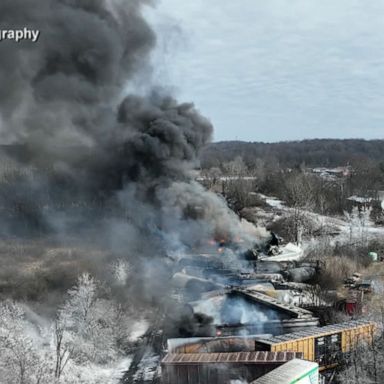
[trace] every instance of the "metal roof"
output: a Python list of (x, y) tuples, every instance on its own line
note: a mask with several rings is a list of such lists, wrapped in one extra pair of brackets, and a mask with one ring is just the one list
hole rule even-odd
[[(272, 337), (272, 334), (256, 334), (258, 335), (232, 336), (208, 337), (178, 338), (170, 339), (167, 340), (167, 349), (168, 353), (222, 353), (242, 351), (245, 352), (249, 351), (250, 352), (255, 350), (255, 341)], [(211, 352), (208, 352), (209, 348), (215, 348), (219, 346), (224, 347), (224, 349), (215, 349)], [(242, 349), (230, 349), (234, 346)], [(188, 352), (184, 351), (188, 350)]]
[(303, 354), (300, 352), (267, 352), (259, 351), (257, 352), (247, 352), (225, 353), (197, 353), (187, 354), (177, 353), (179, 354), (171, 353), (167, 354), (162, 361), (162, 364), (169, 365), (191, 365), (212, 363), (249, 364), (283, 363), (296, 358), (302, 358)]
[(323, 335), (336, 333), (344, 330), (356, 328), (366, 325), (375, 325), (375, 323), (370, 321), (364, 320), (354, 320), (346, 322), (322, 327), (315, 327), (304, 330), (297, 332), (276, 336), (266, 339), (258, 340), (258, 342), (269, 345), (282, 343), (293, 340), (309, 338), (319, 335)]
[(318, 364), (313, 362), (305, 361), (306, 360), (293, 359), (256, 380), (251, 384), (269, 384), (273, 383), (286, 384), (290, 384), (304, 378), (308, 375), (313, 375), (317, 380), (319, 375), (318, 370)]
[(267, 306), (279, 311), (287, 313), (292, 317), (301, 319), (302, 318), (313, 318), (312, 312), (294, 305), (286, 304), (280, 301), (260, 292), (254, 291), (250, 289), (243, 290), (239, 289), (233, 289), (233, 293), (234, 292), (240, 293), (250, 300)]

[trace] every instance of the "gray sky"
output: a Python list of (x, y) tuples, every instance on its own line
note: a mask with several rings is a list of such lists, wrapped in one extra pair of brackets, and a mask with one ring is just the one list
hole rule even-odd
[(171, 87), (179, 99), (194, 102), (199, 110), (211, 120), (215, 127), (215, 140), (277, 141), (321, 137), (335, 137), (384, 138), (384, 0), (161, 0), (159, 6), (148, 14), (158, 33), (159, 43), (154, 56), (155, 68), (154, 75), (157, 80)]

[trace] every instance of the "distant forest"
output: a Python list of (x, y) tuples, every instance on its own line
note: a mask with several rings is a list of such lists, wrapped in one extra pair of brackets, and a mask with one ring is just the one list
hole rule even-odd
[(240, 156), (247, 166), (251, 168), (261, 159), (268, 162), (272, 162), (283, 168), (293, 168), (301, 166), (314, 167), (332, 167), (342, 165), (357, 165), (363, 163), (369, 163), (384, 164), (384, 140), (341, 139), (316, 139), (311, 140), (271, 143), (234, 141), (229, 141), (213, 143), (207, 146), (203, 151), (201, 155), (201, 162), (202, 168), (206, 169), (214, 167), (220, 167), (221, 164), (231, 161)]

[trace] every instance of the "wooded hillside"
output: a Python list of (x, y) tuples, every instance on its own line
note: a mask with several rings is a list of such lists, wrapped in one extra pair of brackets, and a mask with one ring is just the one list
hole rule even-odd
[(249, 166), (253, 166), (258, 159), (262, 159), (279, 163), (283, 167), (295, 167), (304, 164), (309, 167), (315, 167), (322, 166), (331, 167), (340, 165), (355, 164), (361, 163), (361, 161), (373, 161), (377, 163), (384, 163), (384, 140), (378, 140), (346, 139), (341, 140), (333, 139), (315, 139), (300, 141), (271, 143), (253, 142), (231, 141), (213, 143), (206, 147), (201, 156), (203, 168), (211, 168), (232, 160), (239, 156), (243, 158), (244, 162)]

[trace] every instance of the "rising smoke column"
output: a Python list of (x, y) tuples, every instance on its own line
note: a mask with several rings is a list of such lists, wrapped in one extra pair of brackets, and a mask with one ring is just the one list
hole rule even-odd
[(1, 131), (3, 140), (27, 143), (32, 146), (42, 144), (45, 148), (50, 145), (79, 144), (91, 146), (103, 141), (112, 131), (115, 110), (125, 84), (145, 62), (148, 53), (155, 43), (154, 34), (140, 15), (142, 1), (62, 0), (5, 0), (0, 3), (0, 16), (2, 29), (26, 27), (40, 29), (41, 35), (37, 45), (26, 41), (16, 44), (5, 40), (1, 46), (1, 90), (0, 96), (3, 125)]
[(76, 223), (85, 228), (98, 224), (101, 229), (97, 236), (116, 252), (125, 254), (134, 261), (140, 260), (140, 280), (151, 275), (155, 270), (159, 275), (159, 265), (151, 261), (157, 256), (161, 257), (210, 238), (223, 227), (226, 232), (238, 231), (238, 223), (220, 199), (206, 191), (192, 179), (192, 172), (198, 163), (199, 150), (210, 140), (213, 126), (190, 104), (180, 104), (162, 91), (154, 91), (144, 97), (125, 93), (139, 72), (150, 71), (149, 54), (157, 39), (142, 15), (143, 6), (152, 2), (136, 0), (2, 0), (0, 3), (0, 23), (3, 29), (27, 28), (40, 30), (40, 37), (37, 43), (4, 41), (0, 43), (0, 136), (2, 144), (11, 144), (21, 149), (9, 153), (12, 160), (26, 164), (34, 171), (14, 184), (14, 189), (1, 194), (6, 205), (12, 199), (24, 201), (23, 212), (33, 224), (60, 233), (74, 227)]

